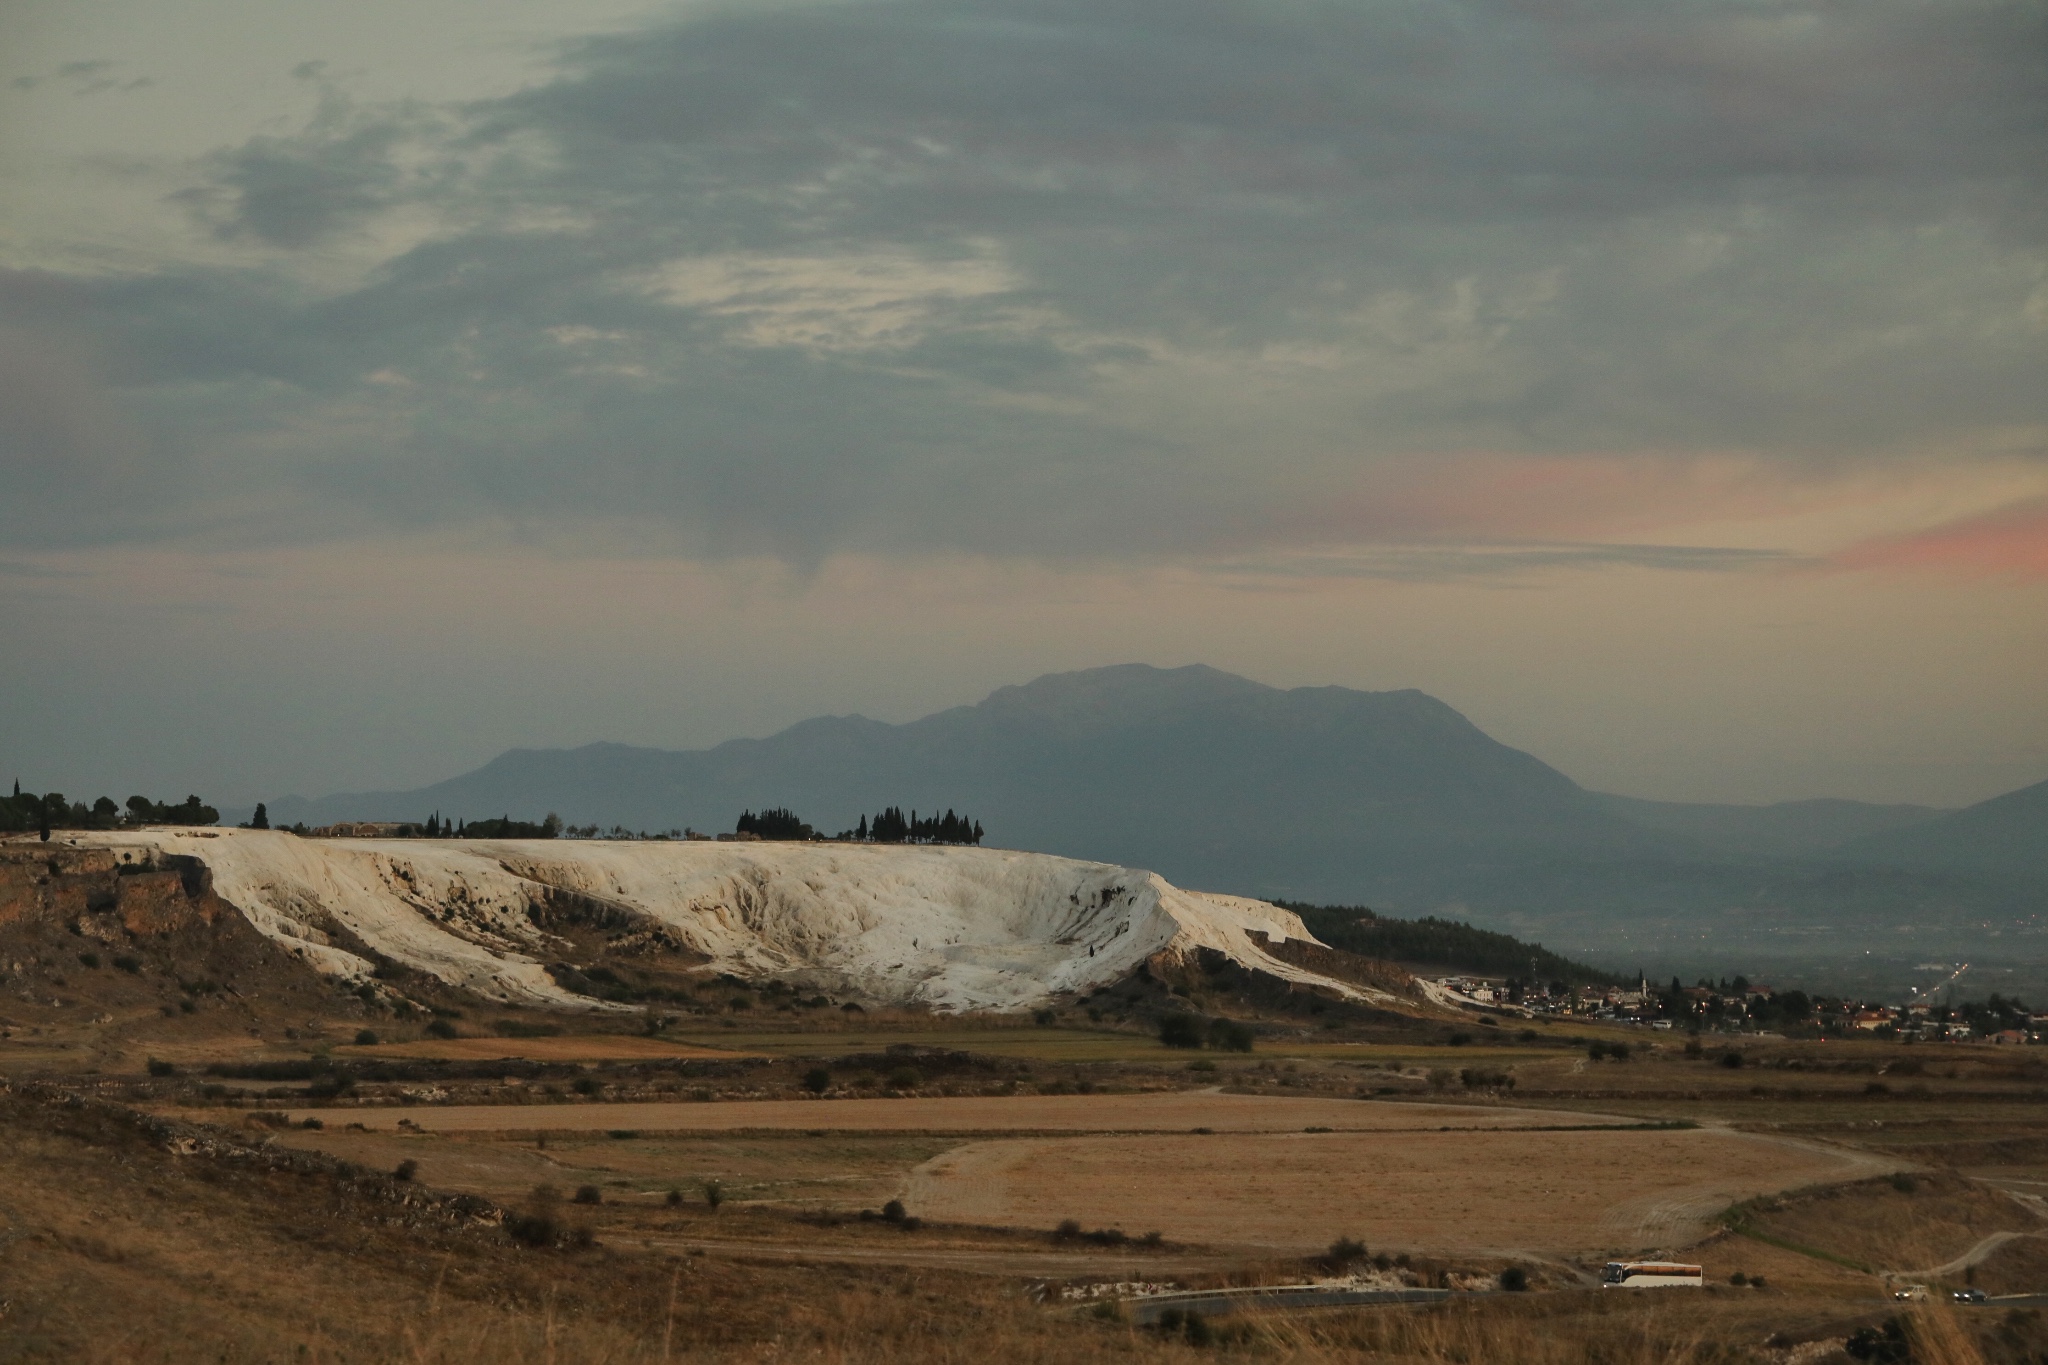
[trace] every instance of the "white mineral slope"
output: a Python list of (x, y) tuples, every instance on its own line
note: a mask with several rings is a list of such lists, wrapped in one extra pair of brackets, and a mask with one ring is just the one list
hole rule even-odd
[(271, 831), (148, 831), (90, 836), (95, 844), (196, 856), (209, 864), (216, 892), (265, 933), (325, 973), (366, 978), (374, 964), (343, 946), (350, 937), (391, 959), (495, 999), (594, 1008), (556, 985), (540, 964), (562, 954), (535, 911), (564, 891), (657, 921), (716, 970), (780, 980), (877, 1002), (921, 1003), (940, 1010), (1022, 1010), (1118, 980), (1159, 952), (1179, 957), (1205, 946), (1275, 976), (1365, 1000), (1390, 1001), (1386, 993), (1333, 980), (1267, 955), (1256, 936), (1315, 941), (1293, 913), (1260, 901), (1180, 890), (1150, 872), (1041, 854), (989, 849), (831, 844), (567, 841), (312, 840)]

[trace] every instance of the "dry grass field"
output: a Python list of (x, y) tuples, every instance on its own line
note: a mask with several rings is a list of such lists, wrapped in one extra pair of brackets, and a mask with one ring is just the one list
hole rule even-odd
[[(589, 1248), (522, 1246), (488, 1220), (454, 1210), (433, 1187), (345, 1167), (295, 1166), (260, 1147), (169, 1148), (112, 1109), (0, 1088), (0, 1283), (0, 1360), (235, 1365), (302, 1360), (460, 1365), (653, 1365), (654, 1361), (875, 1363), (1125, 1365), (1216, 1360), (1547, 1365), (1781, 1365), (1801, 1342), (1823, 1348), (1892, 1315), (1891, 1306), (1826, 1284), (1698, 1293), (1462, 1295), (1439, 1307), (1243, 1317), (1190, 1333), (1141, 1330), (1118, 1318), (1040, 1304), (1014, 1276), (918, 1267), (638, 1251), (630, 1235), (602, 1222)], [(2048, 1347), (2039, 1321), (2008, 1313), (1956, 1313), (1937, 1303), (1908, 1310), (1904, 1328), (1925, 1365), (2023, 1365)], [(901, 1243), (917, 1235), (855, 1228), (833, 1233)], [(1843, 1363), (1822, 1349), (1795, 1358)]]
[[(1617, 1065), (1550, 1051), (1441, 1046), (1421, 1056), (1216, 1057), (1216, 1071), (1191, 1073), (1185, 1055), (1118, 1063), (1008, 1060), (990, 1069), (926, 1074), (980, 1095), (797, 1099), (809, 1049), (734, 1061), (596, 1056), (614, 1035), (594, 1035), (517, 1086), (470, 1059), (364, 1059), (410, 1069), (387, 1082), (365, 1072), (353, 1106), (330, 1106), (324, 1129), (279, 1129), (257, 1111), (306, 1113), (305, 1082), (237, 1081), (202, 1100), (204, 1040), (179, 1038), (182, 1075), (152, 1080), (100, 1053), (99, 1072), (60, 1069), (63, 1085), (190, 1114), (218, 1127), (228, 1149), (179, 1156), (84, 1107), (0, 1095), (0, 1360), (553, 1362), (754, 1361), (1342, 1361), (1849, 1365), (1837, 1346), (1850, 1333), (1899, 1315), (1923, 1362), (2039, 1365), (2048, 1337), (2035, 1310), (1894, 1306), (1881, 1279), (1829, 1258), (1899, 1228), (1895, 1255), (1979, 1240), (2028, 1210), (2004, 1192), (2048, 1179), (2048, 1114), (2022, 1058), (1917, 1048), (1927, 1096), (1868, 1090), (1897, 1055), (1765, 1045), (1739, 1070), (1664, 1049)], [(1443, 1306), (1252, 1316), (1219, 1323), (1206, 1343), (1036, 1301), (1040, 1282), (1169, 1278), (1183, 1284), (1278, 1282), (1326, 1273), (1298, 1256), (1340, 1235), (1411, 1255), (1410, 1282), (1484, 1285), (1519, 1251), (1541, 1293), (1461, 1295)], [(1711, 1267), (1714, 1289), (1647, 1297), (1570, 1289), (1612, 1247), (1649, 1235)], [(438, 1200), (478, 1195), (516, 1213), (556, 1188), (566, 1241), (551, 1249), (522, 1246), (494, 1221), (436, 1216)], [(2048, 1288), (2048, 1240), (2023, 1238), (1934, 1283), (2009, 1292)], [(997, 1210), (1004, 1232), (924, 1202), (927, 1185), (969, 1201), (1014, 1187), (1036, 1201)], [(1061, 1219), (1169, 1235), (1160, 1248), (1057, 1242), (1048, 1231)], [(1746, 1228), (1679, 1245), (1740, 1194), (1765, 1190)], [(900, 1192), (928, 1219), (922, 1228), (844, 1217)], [(1512, 1105), (1457, 1083), (1459, 1067), (1513, 1067)], [(1715, 1124), (1701, 1129), (1571, 1131), (1615, 1114)], [(1910, 1190), (1877, 1179), (1832, 1186), (1863, 1160), (1914, 1167)], [(257, 1039), (217, 1037), (212, 1056), (247, 1060)], [(888, 1066), (865, 1055), (834, 1071), (836, 1086)], [(941, 1166), (986, 1161), (992, 1178), (977, 1183)], [(1266, 1246), (1248, 1246), (1259, 1217), (1284, 1225)], [(473, 1103), (401, 1098), (438, 1086)], [(336, 1158), (346, 1164), (302, 1172), (275, 1163)], [(290, 1057), (293, 1044), (270, 1037), (261, 1056)], [(708, 1181), (728, 1197), (718, 1210), (702, 1199)], [(601, 1203), (568, 1202), (587, 1183)]]
[[(1185, 1055), (1164, 1045), (1151, 1032), (1098, 1029), (1072, 1024), (1048, 1028), (1020, 1022), (973, 1021), (971, 1025), (926, 1017), (919, 1028), (900, 1018), (883, 1026), (842, 1023), (828, 1032), (798, 1026), (770, 1029), (738, 1025), (722, 1030), (681, 1027), (668, 1035), (693, 1045), (781, 1056), (830, 1056), (879, 1051), (898, 1045), (965, 1049), (991, 1056), (1066, 1063), (1165, 1062)], [(1444, 1059), (1444, 1047), (1415, 1042), (1337, 1041), (1307, 1032), (1262, 1040), (1262, 1057), (1379, 1064), (1438, 1064)], [(1578, 1031), (1547, 1024), (1526, 1041), (1497, 1030), (1476, 1031), (1454, 1056), (1462, 1063), (1516, 1061), (1544, 1055), (1570, 1062), (1566, 1039), (1584, 1031), (1600, 1037), (1623, 1036), (1606, 1025)], [(1440, 1037), (1456, 1030), (1437, 1028)]]
[(395, 1129), (401, 1125), (437, 1132), (642, 1130), (659, 1132), (765, 1130), (898, 1131), (962, 1133), (1056, 1131), (1162, 1133), (1204, 1128), (1229, 1132), (1299, 1132), (1306, 1128), (1383, 1129), (1552, 1126), (1630, 1122), (1605, 1116), (1497, 1106), (1373, 1102), (1306, 1096), (1248, 1095), (1205, 1089), (1128, 1094), (803, 1099), (798, 1100), (290, 1109), (294, 1123), (310, 1118), (330, 1127), (358, 1124), (371, 1129)]
[(1044, 1227), (1072, 1217), (1088, 1224), (1159, 1230), (1178, 1241), (1306, 1253), (1348, 1235), (1377, 1248), (1467, 1254), (1553, 1256), (1670, 1251), (1700, 1238), (1727, 1205), (1760, 1194), (1863, 1174), (1890, 1164), (1864, 1154), (1715, 1128), (1679, 1131), (1405, 1131), (1008, 1140), (973, 1144), (935, 1158), (912, 1174), (908, 1206), (934, 1220)]
[(2048, 1232), (2048, 1224), (2039, 1212), (1996, 1187), (1950, 1174), (1926, 1172), (1807, 1191), (1796, 1198), (1767, 1201), (1747, 1213), (1741, 1225), (1759, 1236), (1840, 1258), (1844, 1262), (1907, 1273), (1943, 1266), (2001, 1232)]
[(285, 1130), (272, 1137), (280, 1146), (326, 1152), (374, 1170), (394, 1170), (402, 1161), (416, 1162), (421, 1182), (514, 1204), (543, 1184), (571, 1190), (587, 1184), (599, 1187), (606, 1201), (660, 1205), (670, 1190), (683, 1190), (694, 1209), (706, 1182), (716, 1181), (732, 1207), (761, 1203), (804, 1209), (879, 1207), (899, 1191), (910, 1169), (959, 1144), (957, 1136), (916, 1133), (835, 1133), (816, 1136), (792, 1130), (745, 1133), (654, 1134), (622, 1129), (616, 1138), (602, 1131), (550, 1132), (545, 1139), (494, 1132), (448, 1134), (328, 1129), (323, 1131)]
[(528, 1038), (494, 1037), (425, 1038), (413, 1041), (334, 1047), (330, 1055), (341, 1058), (377, 1058), (439, 1060), (488, 1060), (511, 1059), (576, 1062), (621, 1061), (671, 1061), (689, 1059), (731, 1059), (764, 1055), (759, 1053), (707, 1047), (629, 1034), (597, 1033)]

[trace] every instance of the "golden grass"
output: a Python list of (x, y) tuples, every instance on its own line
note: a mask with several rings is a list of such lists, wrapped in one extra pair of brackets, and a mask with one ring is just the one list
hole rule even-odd
[(1047, 1228), (1066, 1218), (1133, 1231), (1158, 1229), (1173, 1241), (1314, 1251), (1345, 1235), (1377, 1248), (1472, 1255), (1508, 1248), (1533, 1254), (1599, 1256), (1677, 1248), (1705, 1234), (1728, 1204), (1753, 1195), (1863, 1173), (1866, 1158), (1724, 1130), (1642, 1131), (1523, 1131), (1501, 1130), (1032, 1138), (977, 1143), (943, 1154), (912, 1174), (906, 1201), (913, 1212), (936, 1220)]
[(636, 1035), (588, 1034), (526, 1038), (470, 1037), (451, 1039), (423, 1039), (409, 1042), (338, 1046), (331, 1050), (334, 1057), (451, 1060), (628, 1061), (668, 1061), (698, 1059), (731, 1059), (762, 1056), (766, 1054), (704, 1045), (679, 1043)]
[(2043, 1228), (2043, 1220), (2001, 1191), (1953, 1175), (1925, 1174), (1908, 1177), (1897, 1186), (1887, 1179), (1809, 1191), (1754, 1210), (1746, 1223), (1756, 1231), (1781, 1242), (1815, 1249), (1880, 1270), (1911, 1272), (1941, 1265), (1963, 1254), (1989, 1234), (2004, 1231), (2034, 1231)]
[[(1212, 1344), (1037, 1304), (1017, 1280), (940, 1271), (838, 1265), (788, 1266), (602, 1249), (576, 1253), (521, 1250), (490, 1229), (464, 1231), (392, 1215), (393, 1204), (363, 1198), (375, 1183), (268, 1168), (249, 1155), (173, 1157), (93, 1110), (29, 1103), (0, 1091), (0, 1186), (6, 1190), (0, 1264), (8, 1304), (0, 1325), (0, 1356), (10, 1360), (250, 1365), (260, 1362), (409, 1362), (413, 1365), (745, 1365), (802, 1360), (837, 1365), (1172, 1365), (1194, 1361), (1413, 1362), (1417, 1365), (1722, 1365), (1764, 1361), (1763, 1342), (1779, 1331), (1838, 1337), (1883, 1315), (1835, 1299), (1724, 1291), (1638, 1295), (1573, 1292), (1472, 1298), (1437, 1307), (1222, 1319)], [(2005, 1365), (2048, 1346), (2037, 1327), (2008, 1341), (1997, 1322), (1926, 1304), (1911, 1316), (1918, 1358), (1934, 1365)]]
[(767, 1130), (884, 1131), (975, 1133), (1072, 1131), (1182, 1133), (1201, 1127), (1221, 1132), (1301, 1132), (1310, 1127), (1344, 1130), (1384, 1130), (1601, 1125), (1615, 1121), (1599, 1114), (1566, 1114), (1504, 1106), (1365, 1101), (1312, 1094), (1243, 1094), (1204, 1089), (1078, 1095), (1003, 1095), (704, 1101), (636, 1101), (587, 1103), (291, 1108), (294, 1121), (312, 1116), (331, 1128), (357, 1123), (374, 1130), (395, 1130), (401, 1125), (435, 1132), (644, 1130), (654, 1132)]

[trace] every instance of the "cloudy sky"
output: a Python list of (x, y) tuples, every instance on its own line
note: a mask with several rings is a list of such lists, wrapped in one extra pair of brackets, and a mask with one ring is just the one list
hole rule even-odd
[(1754, 801), (1821, 795), (1962, 804), (2048, 775), (2048, 26), (2032, 0), (1688, 0), (756, 0), (680, 5), (611, 0), (0, 0), (0, 758), (32, 789), (199, 792), (227, 801), (437, 780), (518, 744), (705, 744), (832, 711), (903, 720), (1048, 671), (1118, 662), (1206, 662), (1280, 685), (1420, 686), (1591, 786), (1654, 797)]

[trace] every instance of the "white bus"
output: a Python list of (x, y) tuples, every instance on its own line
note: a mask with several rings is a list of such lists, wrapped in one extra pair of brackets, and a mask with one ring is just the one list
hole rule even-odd
[(1703, 1269), (1700, 1265), (1655, 1261), (1607, 1262), (1602, 1278), (1602, 1288), (1703, 1287)]

